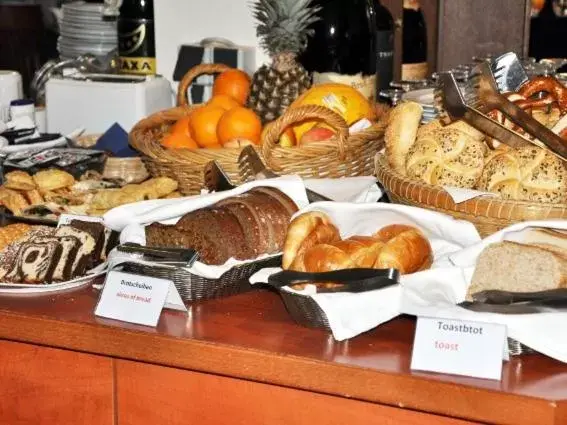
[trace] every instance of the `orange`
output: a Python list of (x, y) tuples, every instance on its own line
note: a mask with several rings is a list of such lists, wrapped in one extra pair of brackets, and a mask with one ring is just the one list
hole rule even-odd
[(234, 139), (245, 139), (255, 144), (259, 144), (262, 130), (262, 126), (260, 118), (250, 109), (242, 107), (237, 107), (225, 112), (218, 123), (217, 132), (218, 139), (223, 146)]
[(187, 148), (190, 149), (198, 149), (199, 147), (195, 141), (188, 135), (184, 134), (181, 132), (172, 132), (165, 135), (161, 141), (161, 145), (169, 149)]
[(217, 136), (217, 124), (226, 111), (220, 107), (212, 105), (205, 105), (193, 111), (190, 116), (190, 130), (197, 144), (202, 148), (217, 148), (221, 147)]
[(179, 133), (184, 134), (190, 137), (192, 137), (189, 125), (190, 121), (190, 114), (179, 119), (174, 123), (169, 132), (172, 133)]
[(219, 94), (212, 97), (207, 103), (207, 105), (211, 105), (220, 107), (225, 110), (229, 110), (240, 105), (237, 101), (228, 95), (224, 94)]
[(230, 69), (223, 72), (215, 79), (213, 87), (213, 96), (222, 94), (230, 96), (242, 105), (246, 103), (250, 90), (250, 77), (245, 72), (238, 69)]

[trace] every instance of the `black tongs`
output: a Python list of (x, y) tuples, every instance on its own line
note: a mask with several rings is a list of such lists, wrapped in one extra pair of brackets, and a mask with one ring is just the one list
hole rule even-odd
[(291, 286), (299, 284), (320, 283), (335, 283), (340, 285), (332, 287), (317, 287), (317, 293), (336, 293), (340, 292), (357, 293), (386, 288), (398, 284), (400, 275), (398, 270), (394, 269), (370, 269), (360, 268), (358, 269), (347, 269), (329, 272), (315, 273), (300, 272), (287, 270), (276, 273), (272, 275), (268, 278), (268, 284), (277, 289), (287, 286)]
[(177, 248), (161, 248), (143, 246), (135, 243), (126, 243), (118, 246), (119, 251), (127, 253), (140, 254), (158, 260), (163, 260), (163, 262), (174, 263), (178, 263), (182, 264), (186, 267), (190, 267), (199, 257), (197, 252), (191, 249)]

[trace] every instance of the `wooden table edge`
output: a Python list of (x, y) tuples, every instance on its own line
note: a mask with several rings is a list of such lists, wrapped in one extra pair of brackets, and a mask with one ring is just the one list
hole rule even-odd
[[(503, 402), (525, 407), (528, 402), (530, 411), (539, 410), (543, 423), (555, 423), (554, 417), (563, 417), (567, 401), (546, 399), (504, 393), (435, 380), (424, 376), (403, 375), (301, 357), (271, 353), (254, 349), (184, 338), (177, 338), (104, 325), (60, 320), (38, 316), (34, 317), (0, 310), (0, 338), (2, 339), (94, 354), (246, 380), (397, 407), (421, 412), (490, 423), (509, 423), (492, 409), (479, 409), (479, 405), (490, 405), (490, 399), (496, 396)], [(415, 394), (433, 392), (445, 394), (459, 393), (461, 397), (474, 397), (476, 402), (467, 409), (453, 410), (445, 404), (436, 403), (436, 398), (411, 397)], [(407, 399), (394, 398), (387, 389), (392, 386), (411, 387)], [(352, 386), (352, 391), (345, 393), (342, 382), (367, 382), (364, 386)], [(314, 370), (318, 379), (312, 379)], [(543, 422), (544, 417), (550, 420)]]

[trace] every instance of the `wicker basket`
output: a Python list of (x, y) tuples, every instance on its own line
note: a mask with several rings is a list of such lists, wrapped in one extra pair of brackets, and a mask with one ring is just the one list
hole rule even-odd
[(411, 205), (444, 213), (473, 223), (482, 237), (488, 236), (514, 223), (533, 220), (548, 220), (567, 219), (567, 204), (553, 204), (506, 200), (488, 196), (482, 196), (458, 204), (454, 203), (451, 197), (444, 189), (418, 181), (409, 179), (392, 170), (383, 154), (378, 154), (375, 159), (376, 175), (384, 187), (391, 201), (402, 204)]
[[(348, 125), (340, 115), (325, 107), (313, 105), (306, 105), (290, 109), (275, 121), (267, 125), (262, 136), (261, 154), (268, 167), (274, 171), (284, 174), (296, 174), (306, 178), (333, 178), (370, 175), (374, 175), (374, 155), (382, 148), (385, 124), (380, 122), (362, 131), (349, 135)], [(277, 142), (284, 131), (290, 126), (308, 120), (317, 120), (329, 125), (337, 131), (337, 135), (329, 140), (317, 142), (307, 145), (288, 148), (278, 146)]]
[[(125, 183), (139, 183), (144, 181), (150, 176), (141, 158), (139, 157), (126, 157), (122, 158), (112, 157), (108, 157), (105, 162), (105, 163), (102, 175), (105, 179), (122, 181)], [(88, 135), (78, 138), (75, 142), (75, 144), (83, 148), (90, 148), (94, 146), (101, 135)]]
[(174, 122), (190, 113), (197, 105), (188, 105), (187, 89), (199, 75), (219, 73), (229, 69), (226, 65), (216, 64), (201, 64), (191, 69), (183, 78), (179, 85), (177, 100), (179, 106), (153, 114), (137, 123), (130, 133), (130, 144), (142, 154), (142, 158), (151, 176), (167, 176), (179, 181), (179, 191), (187, 195), (199, 193), (204, 186), (204, 168), (206, 164), (213, 160), (217, 161), (234, 183), (238, 184), (242, 182), (238, 166), (238, 158), (241, 152), (242, 148), (202, 149), (164, 149), (159, 142), (162, 136)]

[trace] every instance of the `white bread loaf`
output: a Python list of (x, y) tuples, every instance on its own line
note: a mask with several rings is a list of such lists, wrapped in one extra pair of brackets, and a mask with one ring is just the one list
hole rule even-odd
[(482, 173), (486, 148), (484, 143), (455, 128), (448, 127), (440, 128), (427, 133), (416, 141), (408, 153), (406, 160), (406, 167), (407, 175), (434, 185), (444, 185), (465, 188), (471, 188), (475, 186)]
[(385, 132), (385, 143), (386, 157), (390, 166), (399, 173), (404, 175), (406, 174), (405, 163), (406, 155), (414, 143), (422, 116), (423, 110), (422, 106), (415, 102), (408, 101), (397, 105), (390, 113), (388, 122), (388, 126)]
[(511, 149), (493, 156), (487, 163), (476, 188), (480, 190), (498, 193), (505, 199), (552, 203), (563, 203), (567, 201), (567, 169), (564, 163), (553, 155), (537, 147), (524, 147), (515, 150)]
[(502, 290), (516, 292), (534, 292), (559, 288), (567, 286), (567, 252), (558, 248), (551, 250), (541, 246), (525, 245), (514, 242), (505, 241), (500, 243), (491, 244), (483, 250), (478, 259), (470, 286), (467, 292), (467, 298), (470, 299), (472, 294), (486, 290)]

